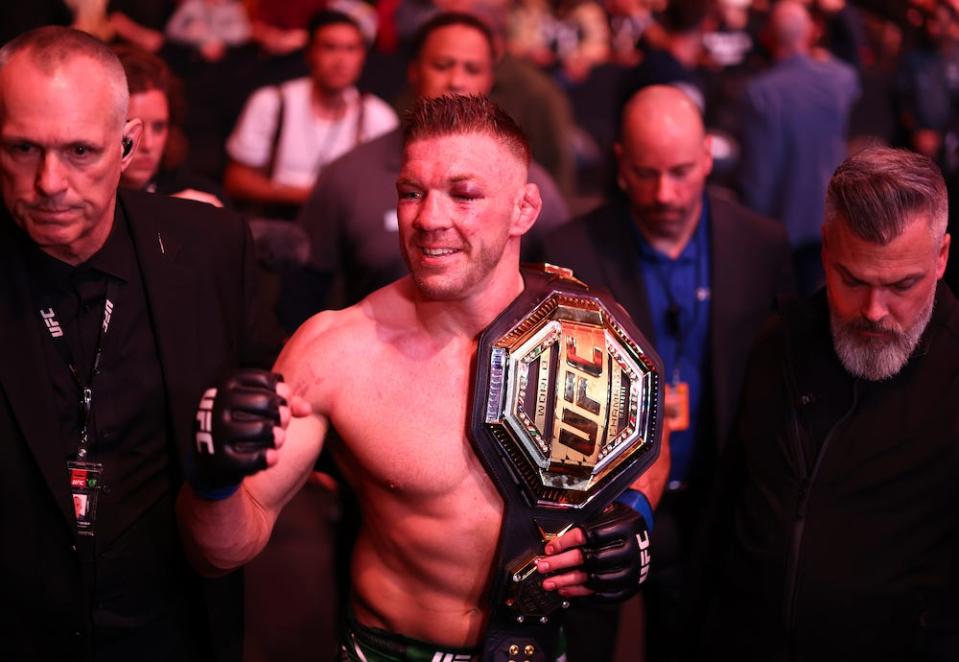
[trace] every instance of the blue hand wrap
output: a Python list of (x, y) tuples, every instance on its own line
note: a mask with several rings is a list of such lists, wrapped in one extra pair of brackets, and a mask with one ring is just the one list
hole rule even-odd
[(619, 496), (614, 500), (634, 510), (642, 516), (646, 524), (649, 533), (653, 533), (654, 522), (653, 509), (647, 497), (640, 491), (628, 488)]

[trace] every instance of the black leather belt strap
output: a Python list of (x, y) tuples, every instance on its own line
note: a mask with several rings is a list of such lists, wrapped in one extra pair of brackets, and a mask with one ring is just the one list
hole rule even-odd
[[(556, 658), (563, 608), (569, 606), (557, 593), (544, 591), (533, 559), (543, 554), (544, 540), (592, 519), (654, 462), (659, 452), (662, 362), (626, 313), (607, 293), (594, 291), (569, 276), (550, 271), (523, 269), (525, 289), (479, 338), (470, 424), (472, 446), (504, 498), (504, 516), (489, 594), (491, 605), (488, 627), (484, 640), (484, 661), (547, 662)], [(642, 382), (641, 415), (632, 427), (643, 426), (640, 441), (625, 439), (619, 448), (610, 439), (620, 429), (599, 429), (594, 438), (604, 453), (621, 454), (613, 468), (598, 475), (587, 491), (578, 493), (554, 487), (563, 481), (562, 467), (549, 485), (542, 485), (544, 456), (534, 460), (506, 425), (496, 425), (489, 422), (503, 396), (495, 396), (503, 386), (502, 382), (519, 378), (498, 364), (493, 347), (503, 347), (502, 339), (520, 324), (545, 317), (543, 310), (556, 310), (546, 305), (559, 294), (590, 299), (596, 309), (608, 313), (615, 331), (629, 337), (624, 343), (638, 348), (634, 364), (639, 366), (638, 375), (616, 373), (623, 382), (633, 377)], [(562, 386), (555, 381), (563, 375), (569, 398), (571, 378), (556, 367), (560, 350), (549, 354), (555, 374), (537, 396), (542, 407), (562, 408)], [(551, 422), (546, 424), (549, 431), (539, 436), (540, 443), (546, 444), (545, 437), (554, 438)], [(601, 360), (612, 366), (615, 360), (610, 350)], [(569, 340), (562, 336), (553, 340), (555, 348)], [(621, 411), (606, 403), (604, 411)], [(623, 412), (618, 420), (629, 420)], [(573, 299), (562, 299), (564, 306)], [(594, 459), (600, 451), (594, 448)], [(631, 393), (626, 389), (616, 393)]]

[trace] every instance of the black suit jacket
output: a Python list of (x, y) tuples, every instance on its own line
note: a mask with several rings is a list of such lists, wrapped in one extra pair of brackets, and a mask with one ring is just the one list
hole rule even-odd
[[(718, 452), (728, 434), (739, 398), (747, 356), (751, 345), (780, 296), (793, 294), (794, 286), (788, 242), (782, 226), (741, 206), (723, 191), (710, 189), (707, 193), (710, 211), (711, 295), (709, 334), (709, 390), (706, 395), (713, 417), (713, 438)], [(632, 220), (624, 200), (617, 199), (565, 225), (544, 241), (546, 261), (573, 269), (576, 276), (591, 286), (608, 289), (655, 346), (655, 333), (631, 224)]]
[[(45, 342), (29, 292), (29, 275), (17, 250), (12, 219), (5, 212), (0, 219), (0, 482), (0, 596), (0, 657), (15, 659), (82, 659), (85, 635), (80, 572), (74, 531), (72, 501), (60, 445), (52, 389), (41, 342)], [(207, 205), (137, 192), (120, 192), (118, 200), (129, 222), (134, 249), (140, 266), (166, 391), (168, 424), (181, 468), (191, 441), (193, 418), (202, 391), (242, 363), (268, 363), (270, 351), (250, 335), (255, 265), (248, 229), (239, 218)], [(217, 659), (239, 659), (242, 641), (242, 589), (238, 577), (203, 582), (198, 591), (207, 603), (205, 610)]]

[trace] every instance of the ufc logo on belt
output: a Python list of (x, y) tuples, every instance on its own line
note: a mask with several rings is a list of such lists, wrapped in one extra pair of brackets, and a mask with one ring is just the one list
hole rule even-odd
[[(604, 429), (607, 417), (606, 407), (602, 404), (608, 397), (608, 377), (606, 373), (607, 356), (605, 351), (605, 340), (602, 330), (574, 324), (564, 324), (565, 350), (562, 383), (562, 414), (560, 420), (558, 439), (559, 443), (589, 458), (596, 453), (600, 430)], [(590, 390), (596, 390), (591, 398)]]

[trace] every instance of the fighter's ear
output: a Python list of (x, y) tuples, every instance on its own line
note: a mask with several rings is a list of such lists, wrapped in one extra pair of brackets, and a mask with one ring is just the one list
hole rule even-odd
[(125, 170), (132, 161), (134, 154), (142, 136), (143, 126), (142, 120), (138, 118), (127, 120), (124, 126), (120, 147), (121, 151), (121, 169)]
[(511, 236), (520, 236), (526, 233), (532, 226), (538, 217), (542, 207), (542, 200), (537, 184), (528, 183), (518, 191), (516, 199), (510, 233)]

